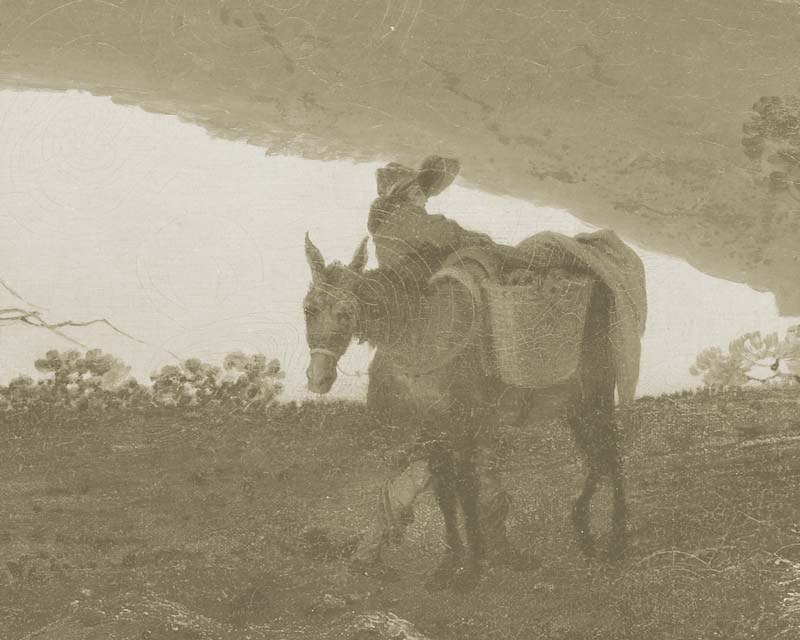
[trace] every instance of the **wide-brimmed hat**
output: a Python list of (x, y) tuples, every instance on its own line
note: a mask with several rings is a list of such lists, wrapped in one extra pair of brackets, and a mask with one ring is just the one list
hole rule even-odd
[(447, 158), (439, 156), (430, 156), (421, 163), (416, 179), (425, 194), (429, 197), (437, 195), (450, 185), (458, 174), (460, 170), (460, 165), (459, 161), (453, 158)]
[(412, 186), (418, 186), (424, 197), (431, 197), (439, 194), (453, 182), (460, 170), (460, 163), (455, 159), (432, 155), (426, 158), (421, 164), (418, 171), (396, 162), (392, 162), (377, 170), (376, 174), (378, 195), (382, 197), (386, 196), (393, 192), (398, 193)]

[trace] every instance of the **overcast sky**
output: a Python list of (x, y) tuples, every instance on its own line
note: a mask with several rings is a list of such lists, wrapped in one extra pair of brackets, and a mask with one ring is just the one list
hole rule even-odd
[[(108, 350), (128, 361), (140, 381), (156, 368), (172, 361), (169, 352), (219, 363), (226, 352), (242, 350), (279, 358), (287, 372), (287, 396), (303, 397), (307, 356), (300, 303), (310, 280), (303, 252), (303, 235), (307, 229), (327, 259), (348, 259), (365, 232), (368, 207), (375, 195), (374, 170), (380, 165), (314, 161), (265, 155), (264, 149), (210, 137), (205, 131), (170, 116), (154, 115), (82, 93), (0, 92), (0, 276), (53, 320), (107, 318), (153, 346), (141, 346), (102, 328), (72, 329), (69, 333), (86, 344)], [(669, 392), (697, 384), (687, 371), (697, 352), (708, 345), (724, 345), (746, 330), (782, 330), (800, 319), (778, 317), (772, 295), (704, 275), (681, 261), (636, 248), (646, 264), (650, 308), (639, 394)], [(593, 229), (565, 212), (471, 190), (457, 183), (430, 203), (429, 208), (505, 242), (516, 242), (537, 231), (551, 230), (572, 234)], [(0, 327), (0, 383), (19, 373), (33, 373), (32, 361), (47, 349), (72, 347), (50, 333), (28, 327)], [(335, 392), (346, 395), (363, 394), (369, 351), (355, 346), (344, 360)], [(0, 291), (0, 306), (17, 306), (18, 301)]]

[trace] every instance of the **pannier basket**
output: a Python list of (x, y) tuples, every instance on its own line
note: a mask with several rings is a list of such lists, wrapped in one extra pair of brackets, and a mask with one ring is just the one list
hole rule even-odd
[(490, 359), (496, 374), (508, 385), (526, 388), (546, 388), (565, 381), (572, 377), (579, 366), (587, 313), (592, 289), (592, 277), (567, 273), (557, 268), (536, 276), (529, 282), (514, 284), (492, 282), (487, 280), (483, 282), (488, 309)]

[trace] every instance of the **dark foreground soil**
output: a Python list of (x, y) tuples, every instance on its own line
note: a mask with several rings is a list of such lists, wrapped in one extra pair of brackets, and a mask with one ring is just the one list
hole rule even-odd
[[(386, 556), (402, 575), (398, 582), (383, 583), (349, 573), (344, 552), (370, 520), (379, 482), (396, 468), (397, 453), (408, 436), (370, 420), (360, 405), (331, 403), (283, 407), (261, 417), (179, 412), (4, 416), (0, 431), (0, 638), (9, 640), (278, 638), (416, 638), (445, 639), (608, 638), (689, 639), (800, 638), (800, 399), (796, 390), (641, 399), (624, 437), (630, 505), (631, 545), (627, 559), (619, 565), (583, 561), (573, 540), (568, 515), (582, 481), (582, 467), (565, 428), (556, 420), (543, 420), (514, 437), (508, 484), (514, 498), (509, 528), (515, 545), (536, 555), (541, 565), (533, 571), (490, 570), (472, 594), (428, 593), (422, 583), (442, 551), (441, 521), (431, 496), (423, 497), (406, 540)], [(598, 498), (594, 515), (600, 532), (605, 528), (608, 500)]]

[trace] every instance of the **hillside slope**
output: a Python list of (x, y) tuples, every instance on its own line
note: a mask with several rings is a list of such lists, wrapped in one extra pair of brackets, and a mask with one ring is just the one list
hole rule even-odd
[[(286, 406), (262, 418), (171, 412), (6, 416), (0, 434), (0, 637), (11, 639), (204, 638), (389, 638), (389, 613), (411, 622), (418, 636), (434, 639), (507, 638), (748, 638), (795, 637), (800, 620), (800, 530), (800, 405), (795, 390), (678, 396), (639, 400), (624, 440), (631, 511), (631, 547), (628, 559), (618, 567), (587, 563), (578, 556), (567, 514), (583, 478), (568, 435), (558, 420), (543, 420), (515, 438), (508, 483), (515, 500), (509, 525), (514, 544), (535, 554), (542, 566), (532, 571), (491, 570), (471, 595), (429, 594), (420, 585), (442, 548), (441, 522), (430, 495), (422, 500), (406, 541), (387, 555), (401, 571), (401, 581), (383, 584), (349, 573), (342, 552), (369, 521), (377, 483), (391, 471), (406, 438), (399, 430), (379, 427), (355, 404)], [(598, 527), (605, 521), (604, 502), (598, 501)]]

